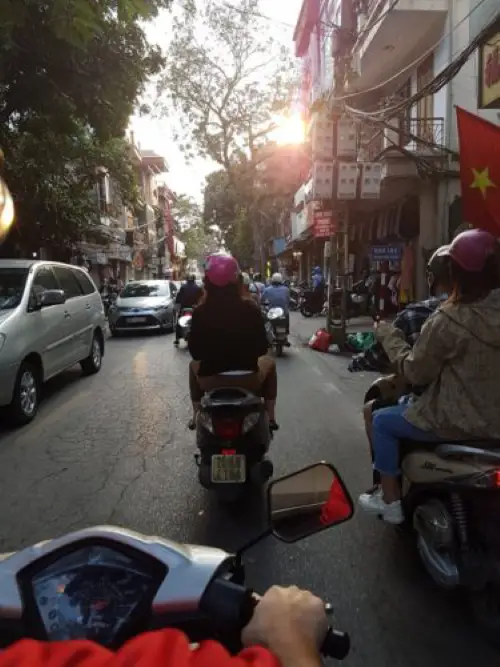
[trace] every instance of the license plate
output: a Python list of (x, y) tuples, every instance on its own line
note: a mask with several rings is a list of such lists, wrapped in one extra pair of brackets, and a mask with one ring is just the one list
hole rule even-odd
[(286, 334), (286, 328), (282, 327), (277, 327), (276, 329), (276, 333), (279, 334)]
[(214, 483), (244, 483), (246, 480), (246, 457), (243, 455), (213, 455), (211, 459), (211, 481)]
[(147, 322), (147, 318), (145, 317), (128, 317), (127, 320), (127, 322), (132, 323), (143, 323)]

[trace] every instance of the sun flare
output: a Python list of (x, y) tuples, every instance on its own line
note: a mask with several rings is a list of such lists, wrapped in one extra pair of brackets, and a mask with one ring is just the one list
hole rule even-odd
[(300, 144), (304, 142), (305, 138), (305, 126), (303, 121), (298, 114), (287, 116), (279, 116), (274, 119), (277, 126), (270, 137), (280, 145), (291, 144)]

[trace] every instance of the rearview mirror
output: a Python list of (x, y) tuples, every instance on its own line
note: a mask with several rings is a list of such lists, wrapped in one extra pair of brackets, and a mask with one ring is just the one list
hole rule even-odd
[(51, 289), (53, 290), (47, 290), (41, 295), (39, 303), (42, 308), (56, 305), (60, 305), (64, 304), (66, 300), (64, 290)]
[(325, 462), (315, 464), (285, 477), (273, 481), (268, 487), (268, 500), (269, 522), (273, 534), (282, 541), (290, 543), (294, 542), (348, 520), (353, 516), (354, 510), (352, 499), (339, 474), (333, 466)]

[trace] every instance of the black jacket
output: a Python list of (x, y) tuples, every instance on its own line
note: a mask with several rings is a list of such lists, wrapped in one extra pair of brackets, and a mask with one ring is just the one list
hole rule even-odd
[(229, 371), (246, 370), (254, 372), (258, 370), (258, 358), (266, 354), (268, 345), (264, 322), (260, 309), (252, 299), (237, 299), (230, 307), (206, 303), (197, 307), (193, 314), (188, 345), (193, 359), (201, 362), (199, 372), (200, 376), (209, 376)]
[(201, 298), (203, 294), (203, 290), (195, 283), (187, 283), (182, 285), (177, 294), (176, 299), (176, 304), (180, 305), (182, 309), (183, 308), (192, 308), (198, 303)]

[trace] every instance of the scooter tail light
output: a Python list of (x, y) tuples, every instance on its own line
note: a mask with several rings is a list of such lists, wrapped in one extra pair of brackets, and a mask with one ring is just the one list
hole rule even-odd
[(211, 433), (214, 432), (211, 415), (208, 413), (201, 410), (198, 414), (198, 421), (202, 428)]
[(260, 413), (256, 412), (255, 413), (251, 413), (246, 416), (243, 421), (242, 426), (242, 433), (245, 434), (254, 428), (258, 423), (260, 419)]
[(239, 420), (233, 419), (213, 419), (213, 426), (215, 435), (225, 440), (233, 440), (237, 438), (241, 433), (242, 428), (242, 424)]

